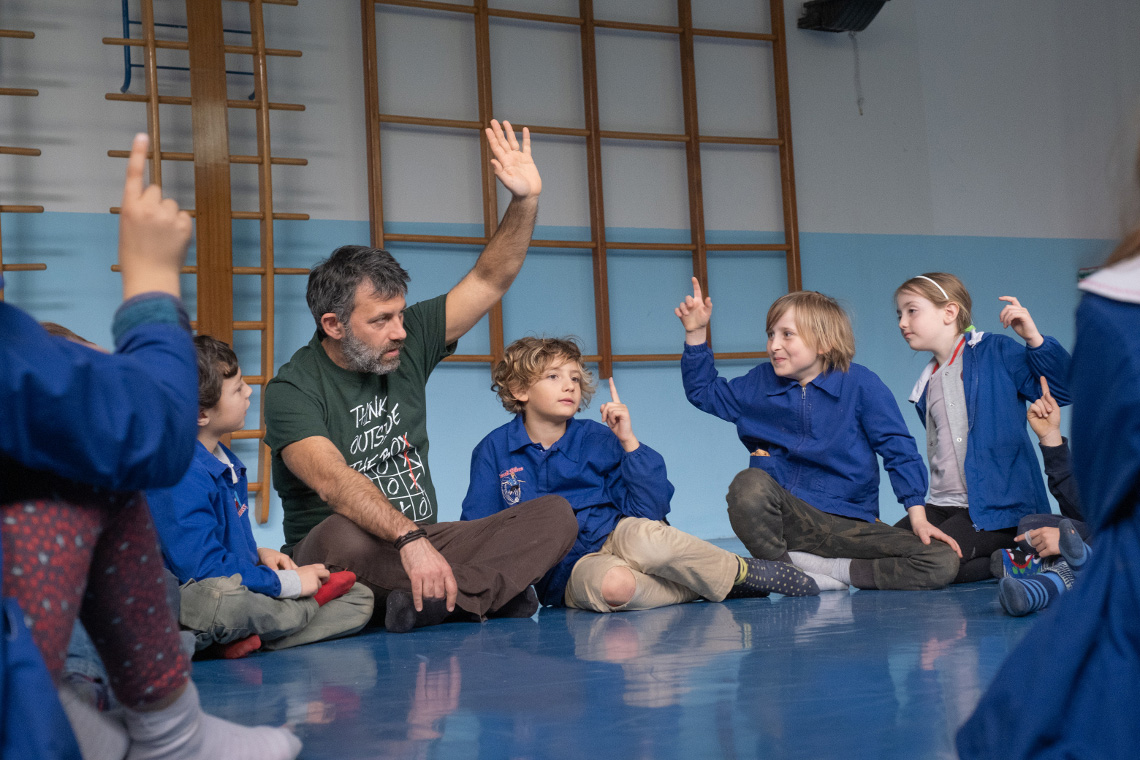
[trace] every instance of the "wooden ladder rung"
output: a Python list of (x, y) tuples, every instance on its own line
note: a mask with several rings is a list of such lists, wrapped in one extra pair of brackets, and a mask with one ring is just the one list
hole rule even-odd
[[(261, 212), (243, 211), (234, 211), (231, 216), (232, 219), (253, 220), (259, 220), (265, 218)], [(310, 219), (309, 214), (293, 213), (272, 213), (272, 219), (277, 220), (306, 220)], [(117, 214), (121, 213), (121, 207), (110, 207), (109, 212), (113, 214)], [(193, 217), (197, 214), (194, 209), (181, 209)]]
[[(146, 103), (150, 100), (146, 94), (122, 93), (114, 92), (105, 94), (105, 100)], [(157, 100), (160, 105), (172, 105), (191, 106), (191, 98), (187, 96), (169, 96), (159, 95)], [(293, 111), (305, 111), (306, 106), (299, 104), (269, 102), (266, 107), (270, 110)], [(239, 99), (227, 100), (227, 107), (235, 109), (256, 109), (259, 105), (254, 101)]]
[[(170, 161), (181, 161), (190, 162), (194, 160), (194, 154), (190, 152), (160, 151), (160, 159)], [(308, 166), (308, 159), (296, 158), (274, 157), (270, 156), (270, 164), (277, 165)], [(254, 155), (230, 155), (230, 162), (234, 164), (261, 164), (261, 157)], [(122, 150), (107, 150), (107, 156), (114, 158), (126, 158), (130, 157), (130, 151)], [(153, 158), (153, 151), (148, 151), (147, 158)]]
[[(128, 47), (148, 47), (148, 42), (144, 39), (103, 37), (102, 42), (106, 45)], [(180, 40), (163, 40), (155, 39), (152, 45), (157, 49), (164, 49), (189, 51), (189, 42)], [(258, 51), (252, 46), (227, 44), (223, 46), (225, 54), (234, 54), (255, 55)], [(289, 57), (302, 57), (302, 52), (297, 50), (265, 48), (266, 56)]]

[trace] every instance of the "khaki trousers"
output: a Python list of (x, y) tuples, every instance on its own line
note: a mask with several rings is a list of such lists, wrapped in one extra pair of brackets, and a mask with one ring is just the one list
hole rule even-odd
[(256, 634), (262, 638), (264, 650), (282, 649), (353, 634), (363, 629), (373, 614), (373, 593), (359, 582), (343, 595), (320, 606), (310, 597), (294, 599), (279, 599), (252, 591), (243, 585), (241, 575), (189, 581), (181, 587), (180, 623), (196, 633), (196, 648), (200, 650), (214, 643), (225, 644)]
[[(574, 564), (564, 598), (567, 607), (602, 612), (649, 609), (693, 601), (698, 598), (718, 602), (724, 599), (732, 587), (739, 569), (739, 562), (736, 555), (659, 521), (627, 516), (619, 522), (599, 551), (584, 556)], [(635, 577), (636, 589), (630, 601), (618, 608), (606, 603), (601, 591), (603, 577), (614, 567), (626, 567)]]

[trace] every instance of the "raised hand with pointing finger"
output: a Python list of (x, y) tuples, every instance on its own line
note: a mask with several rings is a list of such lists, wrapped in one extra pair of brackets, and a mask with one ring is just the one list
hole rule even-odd
[(707, 338), (707, 326), (710, 320), (713, 306), (711, 297), (704, 297), (698, 278), (692, 277), (693, 294), (686, 297), (674, 311), (675, 315), (681, 320), (685, 330), (685, 343), (692, 345), (699, 345), (705, 342)]
[(612, 376), (609, 380), (609, 385), (612, 401), (602, 405), (599, 410), (603, 421), (607, 424), (617, 437), (623, 448), (627, 452), (632, 452), (640, 446), (638, 439), (633, 434), (628, 407), (620, 401)]
[(1040, 380), (1042, 396), (1027, 409), (1027, 420), (1042, 445), (1051, 447), (1061, 445), (1062, 439), (1060, 432), (1060, 407), (1050, 392), (1047, 379), (1041, 375)]
[(173, 199), (163, 198), (159, 185), (145, 185), (144, 176), (149, 139), (145, 133), (135, 136), (128, 162), (120, 213), (119, 259), (122, 275), (124, 300), (146, 292), (163, 292), (179, 297), (180, 293), (179, 275), (185, 260), (192, 229), (191, 218)]
[(1013, 327), (1014, 331), (1032, 348), (1040, 346), (1045, 340), (1037, 328), (1028, 310), (1022, 306), (1017, 298), (1012, 296), (1003, 296), (998, 298), (1009, 303), (1002, 309), (999, 318), (1004, 328)]

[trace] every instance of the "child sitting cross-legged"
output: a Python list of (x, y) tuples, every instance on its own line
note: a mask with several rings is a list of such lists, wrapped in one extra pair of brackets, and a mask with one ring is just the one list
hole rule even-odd
[(243, 428), (251, 390), (242, 378), (237, 358), (229, 345), (203, 334), (194, 339), (198, 362), (199, 386), (198, 440), (190, 468), (180, 482), (171, 488), (149, 490), (147, 496), (167, 566), (180, 582), (180, 625), (196, 633), (198, 651), (216, 645), (223, 657), (237, 658), (261, 648), (271, 651), (355, 633), (367, 625), (373, 610), (373, 594), (348, 571), (331, 573), (321, 564), (298, 567), (289, 557), (276, 550), (258, 547), (249, 524), (247, 473), (241, 460), (219, 439)]
[(791, 564), (741, 557), (669, 526), (665, 521), (674, 489), (668, 480), (664, 459), (634, 436), (627, 407), (621, 403), (611, 378), (610, 389), (613, 400), (600, 408), (603, 423), (575, 418), (594, 392), (591, 375), (583, 366), (580, 349), (572, 339), (524, 337), (511, 344), (493, 372), (493, 388), (515, 419), (487, 435), (473, 451), (469, 489), (463, 503), (462, 520), (481, 518), (545, 494), (556, 494), (570, 501), (580, 526), (576, 542), (566, 557), (535, 584), (542, 604), (606, 612), (647, 609), (702, 599), (718, 602), (728, 598), (767, 596), (771, 591), (793, 597), (818, 594), (816, 583)]

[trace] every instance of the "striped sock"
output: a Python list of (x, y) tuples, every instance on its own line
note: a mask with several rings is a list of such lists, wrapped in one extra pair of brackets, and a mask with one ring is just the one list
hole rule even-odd
[(1027, 578), (1005, 577), (999, 583), (999, 601), (1006, 612), (1012, 616), (1024, 616), (1045, 608), (1050, 602), (1073, 585), (1073, 572), (1063, 560), (1053, 564), (1049, 570)]

